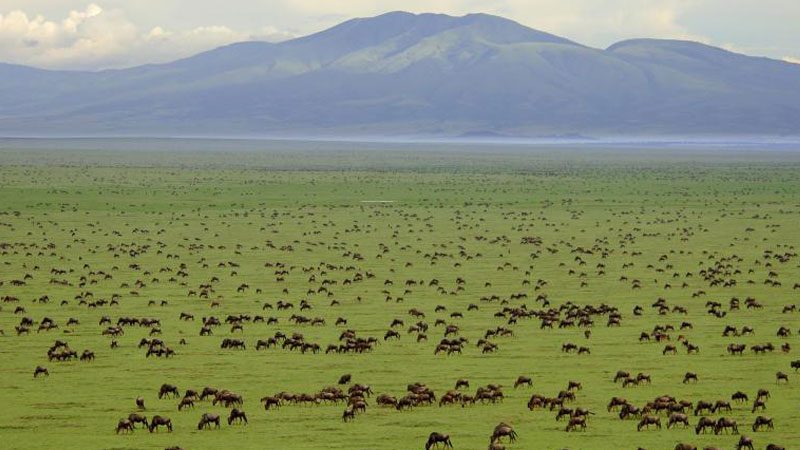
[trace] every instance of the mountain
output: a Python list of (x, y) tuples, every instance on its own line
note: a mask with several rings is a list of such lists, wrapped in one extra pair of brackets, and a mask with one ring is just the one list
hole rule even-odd
[(695, 42), (651, 39), (624, 40), (606, 49), (596, 49), (492, 15), (474, 14), (461, 17), (397, 12), (366, 19), (353, 19), (319, 33), (281, 43), (247, 42), (225, 46), (171, 63), (97, 72), (49, 71), (0, 63), (0, 135), (91, 135), (342, 136), (621, 136), (800, 135), (800, 65), (738, 54)]

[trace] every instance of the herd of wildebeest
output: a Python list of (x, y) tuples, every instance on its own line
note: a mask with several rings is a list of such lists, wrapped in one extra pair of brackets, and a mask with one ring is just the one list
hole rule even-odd
[[(49, 333), (53, 343), (39, 353), (31, 376), (57, 382), (60, 365), (78, 360), (88, 372), (101, 356), (97, 348), (83, 348), (71, 335), (88, 330), (106, 338), (108, 350), (135, 347), (144, 361), (160, 358), (179, 360), (200, 339), (213, 341), (219, 352), (291, 352), (310, 356), (391, 353), (394, 343), (409, 341), (426, 348), (432, 358), (502, 357), (505, 344), (518, 338), (520, 332), (550, 333), (573, 329), (572, 338), (551, 351), (554, 358), (602, 358), (592, 344), (598, 328), (613, 332), (647, 317), (658, 322), (619, 345), (638, 345), (657, 359), (714, 352), (724, 358), (793, 353), (791, 341), (800, 331), (794, 318), (799, 304), (790, 297), (764, 295), (765, 289), (783, 288), (782, 271), (799, 263), (792, 242), (764, 245), (757, 260), (745, 260), (732, 245), (729, 250), (679, 249), (636, 250), (637, 236), (647, 236), (647, 227), (629, 226), (625, 233), (598, 231), (591, 244), (580, 245), (547, 229), (544, 237), (519, 224), (529, 221), (555, 227), (538, 211), (506, 209), (498, 220), (507, 220), (515, 234), (491, 236), (480, 233), (481, 207), (448, 208), (448, 225), (418, 215), (421, 211), (399, 205), (356, 206), (366, 219), (337, 226), (344, 232), (363, 233), (370, 219), (388, 215), (401, 223), (373, 248), (339, 238), (331, 242), (314, 241), (314, 227), (328, 220), (324, 213), (304, 215), (309, 208), (262, 209), (262, 231), (279, 220), (306, 221), (302, 238), (256, 243), (207, 240), (186, 236), (178, 245), (160, 239), (166, 228), (94, 223), (60, 225), (54, 217), (49, 225), (67, 229), (77, 247), (88, 228), (107, 237), (93, 251), (108, 258), (72, 264), (62, 262), (70, 243), (0, 236), (0, 253), (22, 263), (0, 271), (1, 315), (14, 318), (13, 328), (2, 331), (6, 340)], [(341, 426), (369, 418), (367, 411), (376, 408), (399, 415), (421, 408), (480, 408), (506, 402), (509, 391), (523, 393), (533, 421), (554, 420), (567, 433), (589, 431), (600, 414), (629, 424), (630, 431), (689, 429), (695, 434), (730, 435), (735, 448), (779, 450), (788, 443), (770, 442), (770, 434), (781, 419), (768, 415), (774, 390), (793, 384), (800, 364), (799, 358), (746, 391), (717, 386), (719, 398), (688, 398), (665, 393), (645, 402), (627, 401), (626, 390), (663, 381), (646, 370), (622, 367), (605, 381), (617, 391), (604, 409), (582, 405), (582, 396), (593, 387), (567, 369), (560, 391), (540, 392), (536, 373), (525, 371), (515, 378), (477, 386), (468, 374), (453, 373), (451, 386), (431, 385), (411, 379), (403, 392), (382, 391), (369, 384), (369, 373), (343, 373), (323, 386), (308, 386), (307, 392), (264, 392), (260, 400), (245, 397), (233, 386), (189, 386), (174, 380), (160, 380), (108, 419), (108, 431), (122, 435), (179, 431), (167, 413), (149, 414), (150, 403), (170, 401), (175, 414), (197, 416), (197, 430), (212, 433), (223, 426), (242, 427), (287, 408), (317, 405), (339, 405)], [(658, 289), (662, 295), (642, 296), (632, 307), (622, 308), (613, 301), (573, 301), (558, 295), (559, 285), (536, 269), (549, 260), (575, 285), (591, 293), (592, 282), (613, 271), (619, 289), (629, 292)], [(355, 327), (339, 308), (377, 302), (400, 306), (413, 299), (403, 315), (375, 317), (373, 328)], [(535, 436), (518, 435), (514, 423), (504, 421), (485, 428), (487, 449), (535, 448)], [(458, 433), (435, 428), (420, 445), (426, 449), (459, 447)], [(514, 278), (515, 287), (463, 274), (459, 268), (467, 264)], [(772, 314), (772, 328), (732, 325), (728, 320), (744, 311), (757, 315)], [(423, 244), (408, 228), (446, 228), (448, 236)], [(301, 258), (300, 249), (320, 246), (337, 251), (339, 259)], [(712, 347), (696, 330), (699, 324), (728, 341), (724, 348)], [(704, 226), (677, 228), (675, 242), (688, 243)], [(708, 374), (689, 369), (678, 382), (687, 385), (702, 383)], [(19, 228), (27, 212), (4, 212), (6, 228)], [(326, 342), (312, 337), (316, 328), (334, 328), (338, 339)], [(192, 326), (193, 335), (178, 335), (169, 331), (170, 322)], [(152, 314), (134, 315), (124, 312), (130, 303), (145, 304)], [(685, 434), (679, 434), (674, 450), (698, 449)], [(91, 313), (40, 315), (40, 309), (74, 311), (75, 305)], [(427, 264), (430, 277), (407, 276), (415, 265)], [(229, 257), (219, 261), (203, 255), (207, 249), (224, 250)], [(257, 340), (244, 337), (244, 330), (271, 329)], [(465, 318), (480, 318), (481, 332), (462, 325)], [(672, 259), (690, 259), (696, 267), (676, 269)], [(160, 309), (178, 304), (181, 312), (167, 319)], [(195, 220), (204, 225), (210, 219), (172, 216), (173, 224)], [(562, 205), (578, 220), (583, 213), (579, 206)], [(731, 411), (748, 411), (748, 421), (733, 419)], [(231, 302), (233, 297), (255, 299), (258, 305)], [(145, 330), (148, 337), (130, 339), (132, 329)], [(530, 264), (526, 267), (508, 256), (512, 250)], [(153, 285), (170, 295), (154, 296), (148, 292)], [(629, 208), (630, 222), (638, 220), (639, 208)], [(755, 221), (742, 226), (744, 235), (754, 232)], [(467, 288), (478, 284), (485, 295), (473, 295)], [(394, 265), (388, 270), (376, 265), (390, 258)], [(762, 340), (757, 345), (739, 342), (756, 336)], [(379, 295), (358, 286), (380, 286)], [(730, 295), (707, 294), (710, 289), (730, 291)], [(225, 407), (226, 414), (210, 412), (211, 407)], [(488, 258), (486, 251), (500, 252), (500, 257)], [(251, 254), (263, 254), (256, 264)], [(747, 293), (758, 284), (757, 295)]]

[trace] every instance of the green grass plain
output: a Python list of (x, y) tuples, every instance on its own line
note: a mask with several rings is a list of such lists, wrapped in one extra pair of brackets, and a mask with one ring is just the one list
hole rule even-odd
[[(750, 402), (722, 415), (737, 419), (741, 432), (754, 438), (757, 449), (773, 443), (800, 448), (800, 377), (788, 366), (800, 350), (798, 313), (782, 314), (783, 306), (798, 303), (800, 275), (796, 246), (800, 240), (800, 157), (793, 152), (648, 150), (494, 149), (467, 148), (316, 151), (312, 150), (126, 151), (0, 149), (0, 296), (19, 296), (20, 303), (4, 303), (0, 312), (0, 448), (153, 449), (179, 445), (187, 450), (227, 448), (396, 450), (422, 448), (431, 430), (450, 434), (456, 449), (482, 449), (497, 422), (512, 423), (520, 438), (508, 449), (671, 449), (679, 442), (734, 449), (738, 436), (695, 435), (692, 428), (636, 432), (636, 421), (623, 421), (604, 407), (612, 396), (622, 396), (639, 406), (664, 393), (689, 401), (729, 399), (734, 391), (771, 390), (765, 415), (775, 418), (775, 430), (751, 433)], [(343, 405), (294, 406), (265, 411), (257, 399), (282, 391), (312, 393), (334, 384), (343, 372), (378, 392), (402, 396), (408, 383), (424, 382), (440, 396), (460, 378), (469, 378), (472, 388), (490, 383), (504, 385), (504, 402), (466, 407), (422, 407), (403, 412), (377, 407), (371, 399), (367, 411), (348, 424), (341, 421)], [(536, 318), (512, 325), (515, 337), (494, 339), (500, 351), (483, 356), (474, 344), (489, 329), (506, 324), (493, 314), (506, 306), (542, 307), (534, 298), (545, 293), (554, 308), (563, 303), (614, 305), (623, 315), (621, 328), (606, 328), (604, 317), (596, 317), (590, 340), (581, 328), (541, 330)], [(162, 382), (196, 390), (209, 385), (242, 393), (250, 424), (200, 432), (195, 427), (202, 412), (228, 412), (205, 401), (178, 413), (175, 399), (156, 399)], [(255, 351), (255, 340), (298, 330), (325, 348), (347, 327), (382, 341), (373, 352), (362, 354), (302, 354), (279, 349)], [(159, 317), (164, 339), (178, 354), (170, 359), (147, 358), (136, 345), (149, 329), (128, 326), (113, 351), (97, 322), (103, 316)], [(584, 385), (573, 405), (594, 410), (587, 431), (567, 433), (551, 411), (528, 411), (525, 404), (533, 392), (554, 397), (572, 379)], [(659, 324), (678, 324), (689, 320), (695, 328), (676, 332), (702, 348), (698, 355), (661, 356), (662, 344), (637, 342), (639, 334)], [(175, 432), (114, 434), (117, 421), (135, 410), (134, 398), (144, 396), (148, 414), (171, 417)], [(244, 333), (230, 333), (229, 325), (216, 328), (213, 336), (198, 336), (200, 317), (243, 313), (279, 317), (279, 325), (244, 323)], [(308, 299), (315, 308), (302, 313), (327, 319), (324, 327), (296, 326), (287, 321), (295, 311), (261, 311), (262, 303)], [(433, 355), (444, 328), (432, 326), (436, 317), (458, 325), (470, 342), (462, 355)], [(56, 338), (64, 340), (79, 353), (88, 348), (98, 355), (94, 362), (47, 362), (46, 351)], [(727, 303), (733, 297), (755, 297), (765, 309), (731, 311), (722, 320), (706, 313), (706, 300)], [(724, 348), (729, 344), (791, 343), (792, 351), (729, 357)], [(13, 330), (23, 316), (55, 319), (59, 330), (17, 336)], [(724, 258), (736, 287), (710, 286), (699, 273)], [(610, 380), (618, 369), (650, 373), (653, 384), (624, 389)], [(426, 312), (429, 342), (418, 343), (404, 331), (414, 321), (406, 312), (413, 307)], [(120, 305), (91, 308), (79, 305), (74, 295), (89, 290), (98, 299), (120, 294)], [(218, 308), (186, 293), (213, 278)], [(689, 311), (659, 316), (650, 305), (660, 297)], [(394, 317), (405, 320), (401, 340), (384, 342), (382, 337)], [(726, 324), (755, 327), (755, 336), (721, 337)], [(591, 355), (564, 355), (559, 349), (566, 341), (590, 347)], [(224, 337), (246, 339), (247, 351), (220, 350)], [(267, 263), (283, 262), (291, 271), (280, 283)], [(514, 389), (513, 383), (519, 374), (533, 377), (534, 387)], [(320, 287), (323, 279), (335, 280), (331, 295), (307, 293)], [(346, 286), (342, 280), (367, 271), (376, 277)], [(698, 384), (681, 384), (686, 370), (699, 373)], [(144, 281), (136, 297), (120, 284)], [(50, 377), (33, 379), (36, 365), (47, 366)], [(541, 246), (520, 244), (523, 236), (540, 236)], [(789, 384), (776, 384), (776, 371), (789, 373)], [(775, 337), (780, 325), (792, 329), (789, 339)], [(178, 320), (182, 311), (194, 313), (194, 323)], [(432, 278), (440, 280), (444, 295), (427, 284)], [(237, 276), (219, 262), (237, 262)], [(405, 292), (407, 279), (426, 281)], [(180, 263), (186, 264), (187, 277), (175, 276)], [(492, 294), (509, 303), (479, 301)], [(73, 270), (65, 275), (50, 275), (51, 268)], [(631, 314), (635, 304), (645, 307), (642, 317)], [(384, 289), (404, 302), (385, 301)], [(45, 305), (33, 301), (46, 293), (52, 300)], [(337, 316), (348, 319), (348, 326), (333, 326)], [(148, 306), (148, 301), (165, 299), (168, 306)], [(23, 287), (9, 283), (30, 273)], [(466, 279), (463, 291), (456, 291), (456, 277)], [(527, 299), (507, 300), (519, 291), (529, 294)], [(68, 280), (70, 287), (50, 283), (51, 278)], [(81, 325), (66, 327), (68, 318), (79, 318)], [(781, 287), (763, 284), (767, 278), (781, 282)], [(464, 312), (464, 319), (450, 319), (453, 311)], [(479, 304), (480, 311), (466, 311), (469, 303)], [(641, 289), (632, 289), (632, 279), (641, 279)], [(371, 200), (391, 200), (390, 204), (362, 203)], [(534, 291), (537, 279), (548, 284)], [(252, 288), (237, 293), (241, 282)], [(333, 264), (323, 275), (320, 264)], [(108, 272), (112, 279), (90, 274)]]

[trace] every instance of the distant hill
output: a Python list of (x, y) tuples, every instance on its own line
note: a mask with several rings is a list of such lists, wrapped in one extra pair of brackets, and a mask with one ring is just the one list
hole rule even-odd
[(394, 12), (371, 18), (351, 20), (314, 35), (279, 43), (247, 42), (222, 47), (171, 63), (97, 72), (49, 71), (0, 63), (0, 135), (132, 135), (303, 136), (518, 136), (800, 135), (800, 65), (765, 58), (745, 56), (695, 42), (648, 39), (625, 40), (606, 49), (595, 49), (494, 16), (479, 13), (462, 17)]

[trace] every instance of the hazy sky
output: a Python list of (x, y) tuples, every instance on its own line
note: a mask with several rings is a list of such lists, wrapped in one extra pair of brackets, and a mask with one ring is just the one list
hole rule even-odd
[(410, 0), (71, 0), (0, 0), (0, 61), (51, 68), (88, 69), (123, 67), (145, 63), (167, 61), (232, 42), (255, 39), (277, 41), (318, 31), (350, 18), (371, 16), (390, 11), (437, 12), (459, 15), (482, 12), (505, 16), (530, 27), (560, 35), (587, 45), (603, 48), (619, 40), (636, 37), (650, 37), (692, 39), (740, 52), (800, 62), (800, 0)]

